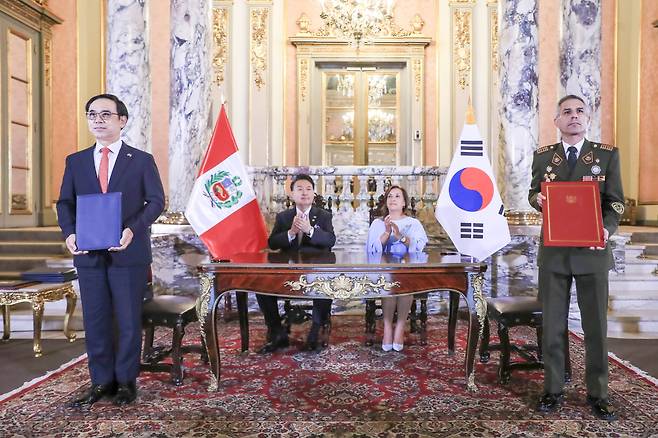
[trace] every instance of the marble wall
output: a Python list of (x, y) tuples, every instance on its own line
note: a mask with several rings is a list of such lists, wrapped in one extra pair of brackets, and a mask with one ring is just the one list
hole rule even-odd
[(562, 0), (562, 19), (560, 49), (560, 73), (561, 95), (573, 94), (583, 97), (589, 105), (592, 110), (588, 138), (598, 142), (601, 138), (601, 0)]
[(122, 137), (125, 142), (141, 150), (151, 151), (151, 82), (149, 54), (148, 9), (146, 0), (108, 0), (107, 5), (107, 92), (117, 95), (127, 106), (129, 114), (128, 122), (122, 132)]
[(169, 212), (183, 212), (196, 177), (198, 165), (208, 144), (212, 128), (210, 92), (211, 82), (211, 15), (210, 0), (171, 0), (170, 71), (169, 144)]
[(531, 180), (531, 164), (534, 150), (538, 147), (538, 77), (537, 73), (538, 53), (537, 0), (508, 0), (501, 5), (499, 50), (500, 54), (500, 117), (501, 123), (500, 142), (501, 154), (499, 163), (501, 194), (505, 208), (515, 211), (530, 211), (531, 208), (527, 200), (527, 193)]

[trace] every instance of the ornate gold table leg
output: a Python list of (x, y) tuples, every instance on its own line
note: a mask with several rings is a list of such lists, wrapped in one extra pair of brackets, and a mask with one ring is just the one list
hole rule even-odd
[[(478, 341), (482, 338), (484, 327), (484, 323), (487, 311), (487, 304), (483, 294), (484, 276), (481, 272), (477, 274), (469, 274), (469, 286), (472, 291), (472, 296), (473, 304), (476, 315), (473, 315), (470, 311), (469, 337), (467, 344), (467, 390), (473, 392), (479, 391), (475, 383), (474, 368), (475, 352)], [(474, 335), (472, 327), (478, 325), (478, 336)], [(472, 305), (469, 302), (469, 307)]]
[(219, 364), (218, 350), (214, 328), (216, 322), (213, 318), (213, 309), (216, 305), (213, 294), (211, 293), (212, 289), (214, 276), (210, 274), (203, 274), (200, 276), (201, 292), (197, 300), (196, 309), (201, 328), (201, 334), (206, 347), (207, 353), (210, 363), (211, 373), (208, 391), (218, 391)]
[(32, 302), (33, 312), (33, 329), (34, 333), (33, 338), (33, 346), (34, 356), (38, 357), (42, 356), (41, 339), (41, 334), (42, 322), (44, 307), (44, 302), (40, 300), (36, 300)]
[(3, 335), (2, 340), (4, 341), (9, 339), (10, 337), (11, 330), (10, 329), (10, 306), (8, 305), (2, 305), (3, 323)]
[(64, 322), (64, 333), (69, 342), (74, 342), (76, 338), (76, 333), (70, 330), (70, 321), (75, 309), (77, 298), (75, 292), (66, 292), (65, 297), (67, 302), (67, 306), (66, 311)]

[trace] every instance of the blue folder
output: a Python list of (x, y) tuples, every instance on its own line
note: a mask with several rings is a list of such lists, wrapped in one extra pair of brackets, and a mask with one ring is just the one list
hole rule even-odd
[(76, 241), (78, 250), (102, 250), (120, 246), (120, 240), (122, 232), (122, 192), (109, 192), (111, 193), (82, 195), (77, 196), (76, 215)]

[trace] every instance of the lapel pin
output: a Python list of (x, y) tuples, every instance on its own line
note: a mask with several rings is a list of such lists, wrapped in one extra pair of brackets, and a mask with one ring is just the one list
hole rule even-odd
[(596, 165), (593, 165), (591, 168), (591, 172), (593, 175), (597, 175), (601, 173), (601, 169), (600, 166)]
[(125, 154), (127, 155), (127, 157), (131, 158), (132, 156), (132, 154), (130, 153)]

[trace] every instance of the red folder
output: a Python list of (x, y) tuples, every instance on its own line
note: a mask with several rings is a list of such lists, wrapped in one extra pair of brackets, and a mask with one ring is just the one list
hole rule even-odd
[(543, 202), (542, 210), (543, 216), (543, 238), (544, 246), (569, 247), (603, 247), (604, 243), (602, 215), (598, 182), (577, 181), (573, 182), (541, 182), (541, 192), (546, 198)]

